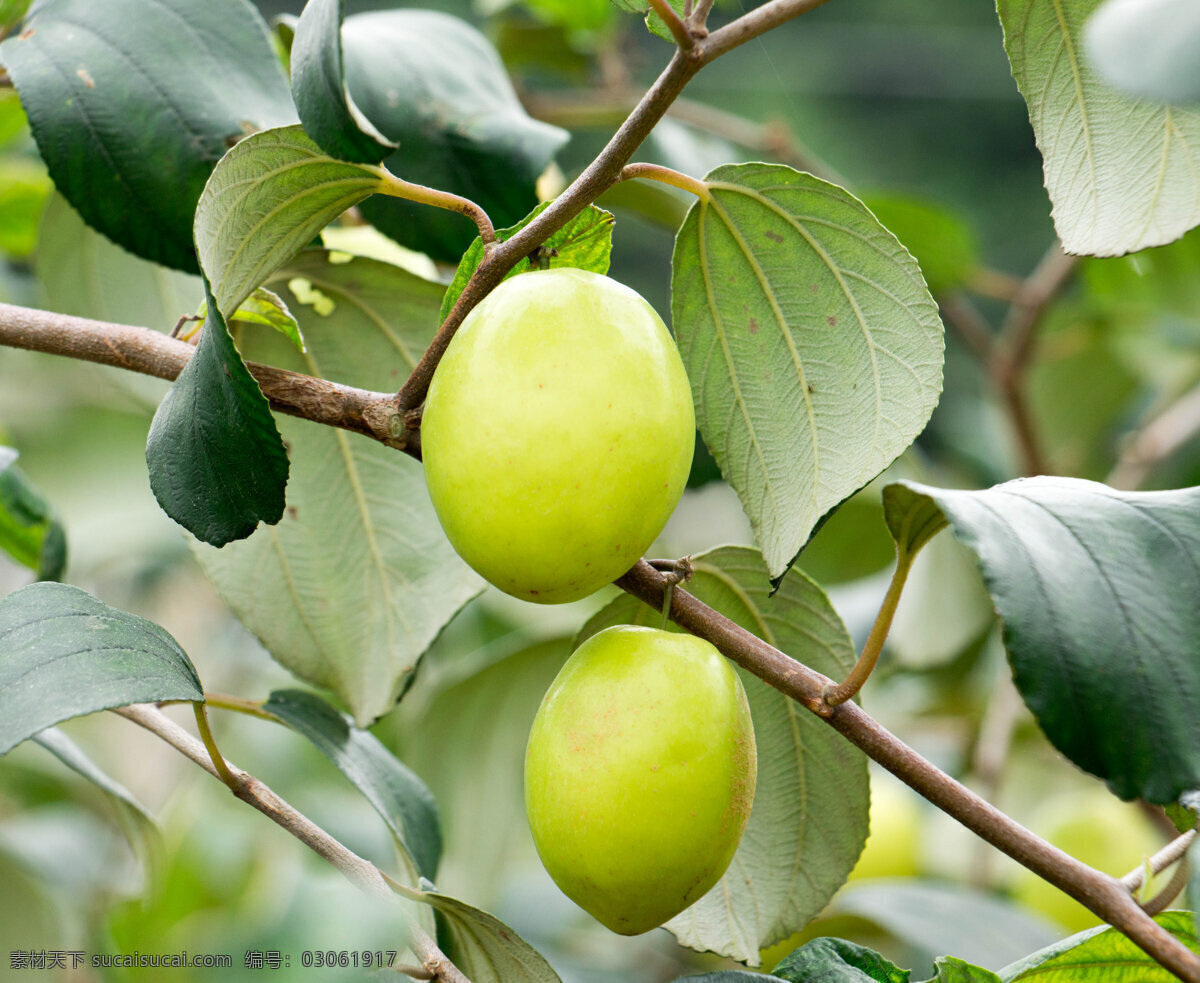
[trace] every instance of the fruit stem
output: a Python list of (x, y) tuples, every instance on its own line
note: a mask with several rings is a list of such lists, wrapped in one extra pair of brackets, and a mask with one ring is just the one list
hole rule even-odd
[(897, 544), (897, 564), (874, 625), (857, 662), (844, 682), (836, 686), (827, 687), (823, 693), (823, 701), (830, 706), (836, 706), (849, 700), (857, 694), (874, 669), (891, 626), (906, 579), (910, 570), (914, 554)]

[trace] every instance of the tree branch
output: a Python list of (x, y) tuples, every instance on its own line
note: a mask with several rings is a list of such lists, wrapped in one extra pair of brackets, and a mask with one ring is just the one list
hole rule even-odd
[[(1151, 957), (1185, 981), (1200, 981), (1200, 959), (1157, 924), (1138, 906), (1120, 881), (1085, 865), (1042, 840), (917, 754), (851, 701), (831, 708), (822, 697), (833, 681), (793, 659), (705, 605), (680, 587), (675, 587), (669, 615), (679, 626), (713, 643), (727, 657), (813, 712), (872, 758), (957, 821), (1075, 899), (1130, 938)], [(643, 560), (615, 583), (657, 611), (662, 608), (667, 579)]]
[[(1156, 875), (1183, 858), (1197, 835), (1197, 829), (1192, 829), (1178, 836), (1150, 858), (1148, 865), (1152, 874)], [(1121, 883), (1132, 893), (1140, 891), (1145, 882), (1147, 865), (1143, 864), (1135, 868), (1121, 879)]]
[[(173, 381), (196, 351), (193, 346), (149, 329), (87, 319), (0, 303), (0, 344), (112, 366)], [(420, 448), (405, 437), (404, 419), (391, 405), (391, 394), (372, 392), (257, 363), (248, 363), (248, 367), (276, 411), (362, 434), (418, 457)]]
[(1200, 433), (1200, 385), (1197, 385), (1126, 439), (1117, 462), (1106, 480), (1112, 487), (1132, 490), (1140, 487), (1157, 465), (1171, 456)]
[(1015, 429), (1021, 456), (1023, 474), (1031, 475), (1048, 473), (1050, 469), (1046, 461), (1030, 415), (1025, 393), (1026, 373), (1032, 358), (1037, 331), (1047, 306), (1067, 282), (1078, 264), (1079, 257), (1065, 253), (1056, 239), (1030, 276), (1023, 281), (1014, 298), (988, 367), (991, 375), (1007, 407)]
[(685, 52), (691, 50), (695, 46), (695, 41), (688, 27), (667, 0), (647, 0), (655, 13), (663, 20), (674, 37), (679, 48)]
[(724, 53), (761, 35), (787, 21), (823, 5), (828, 0), (770, 0), (710, 34), (703, 44), (706, 60), (710, 61)]
[[(148, 705), (133, 705), (114, 709), (114, 713), (131, 720), (162, 739), (217, 779), (228, 783), (236, 796), (262, 813), (339, 870), (350, 882), (372, 898), (391, 904), (397, 903), (397, 898), (382, 871), (346, 847), (294, 808), (263, 783), (226, 760), (229, 780), (220, 774), (206, 745), (157, 709)], [(433, 979), (451, 983), (470, 983), (437, 946), (433, 939), (416, 924), (410, 924), (409, 946)]]

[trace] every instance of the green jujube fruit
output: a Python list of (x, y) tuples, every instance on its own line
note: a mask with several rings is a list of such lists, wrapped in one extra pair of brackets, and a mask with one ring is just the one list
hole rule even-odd
[(489, 582), (509, 594), (534, 602), (553, 603), (582, 599), (630, 569), (661, 531), (685, 487), (694, 448), (695, 424), (689, 384), (674, 342), (653, 308), (634, 291), (606, 277), (577, 269), (560, 268), (525, 273), (503, 282), (466, 317), (434, 373), (422, 419), (422, 450), (429, 493), (443, 528), (458, 554)]
[(752, 808), (757, 767), (754, 733), (744, 690), (732, 665), (708, 642), (690, 635), (634, 626), (615, 626), (592, 636), (574, 652), (546, 693), (531, 730), (525, 764), (525, 799), (531, 831), (544, 866), (564, 893), (614, 932), (633, 936), (660, 925), (702, 897), (723, 875), (734, 855)]

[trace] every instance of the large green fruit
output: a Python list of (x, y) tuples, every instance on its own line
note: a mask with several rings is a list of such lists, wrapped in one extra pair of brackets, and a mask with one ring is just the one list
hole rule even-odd
[(673, 340), (652, 307), (634, 291), (606, 277), (575, 269), (557, 269), (521, 274), (502, 283), (463, 321), (432, 379), (422, 421), (422, 449), (431, 499), (450, 541), (462, 558), (499, 589), (526, 600), (551, 603), (582, 599), (629, 569), (656, 538), (679, 500), (689, 472), (695, 440), (695, 424), (689, 384)]
[(751, 810), (757, 763), (753, 729), (744, 691), (732, 665), (709, 643), (693, 636), (634, 626), (619, 626), (604, 630), (584, 642), (565, 664), (544, 698), (531, 729), (525, 764), (526, 807), (532, 833), (543, 864), (565, 894), (615, 932), (632, 936), (658, 926), (700, 898), (720, 879), (734, 855)]

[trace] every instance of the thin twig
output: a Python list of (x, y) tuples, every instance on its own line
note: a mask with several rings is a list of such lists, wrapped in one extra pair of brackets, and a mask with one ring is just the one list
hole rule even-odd
[(1005, 402), (1016, 431), (1023, 473), (1029, 475), (1048, 473), (1050, 469), (1045, 459), (1026, 400), (1025, 385), (1027, 370), (1031, 362), (1038, 328), (1048, 305), (1065, 285), (1077, 266), (1079, 257), (1065, 253), (1055, 240), (1033, 272), (1023, 283), (1012, 303), (989, 364), (989, 371)]
[(950, 325), (968, 346), (979, 361), (986, 365), (992, 354), (994, 341), (990, 327), (986, 319), (969, 297), (959, 292), (952, 292), (938, 297), (939, 309), (944, 321)]
[(714, 0), (697, 0), (689, 20), (690, 26), (696, 31), (706, 30), (707, 18), (713, 6)]
[[(1071, 896), (1126, 935), (1146, 953), (1185, 981), (1200, 981), (1200, 957), (1191, 952), (1142, 911), (1121, 882), (1076, 860), (1038, 837), (927, 761), (871, 718), (852, 700), (830, 708), (822, 695), (833, 681), (791, 658), (699, 601), (679, 586), (674, 590), (670, 612), (672, 620), (687, 630), (711, 642), (730, 659), (808, 709), (940, 809), (990, 843)], [(656, 610), (661, 608), (666, 582), (664, 575), (642, 561), (615, 583)]]
[(1200, 385), (1197, 385), (1140, 428), (1125, 441), (1116, 464), (1106, 480), (1111, 487), (1131, 490), (1140, 487), (1157, 465), (1169, 458), (1200, 433)]
[(664, 21), (682, 51), (689, 51), (694, 47), (695, 41), (687, 26), (667, 0), (647, 0), (655, 13)]
[(1178, 836), (1150, 858), (1147, 864), (1140, 865), (1121, 878), (1121, 883), (1132, 893), (1138, 892), (1145, 883), (1148, 866), (1151, 874), (1156, 875), (1183, 858), (1197, 835), (1197, 830), (1192, 829)]
[[(236, 796), (265, 815), (336, 868), (354, 885), (376, 900), (394, 904), (397, 898), (386, 877), (375, 865), (354, 853), (294, 808), (258, 779), (226, 761), (226, 767), (232, 780), (231, 788)], [(206, 745), (153, 706), (133, 705), (119, 708), (113, 711), (150, 731), (215, 777), (224, 781)], [(430, 937), (417, 924), (408, 925), (410, 933), (409, 946), (431, 974), (430, 979), (440, 979), (447, 983), (471, 983), (453, 965)]]

